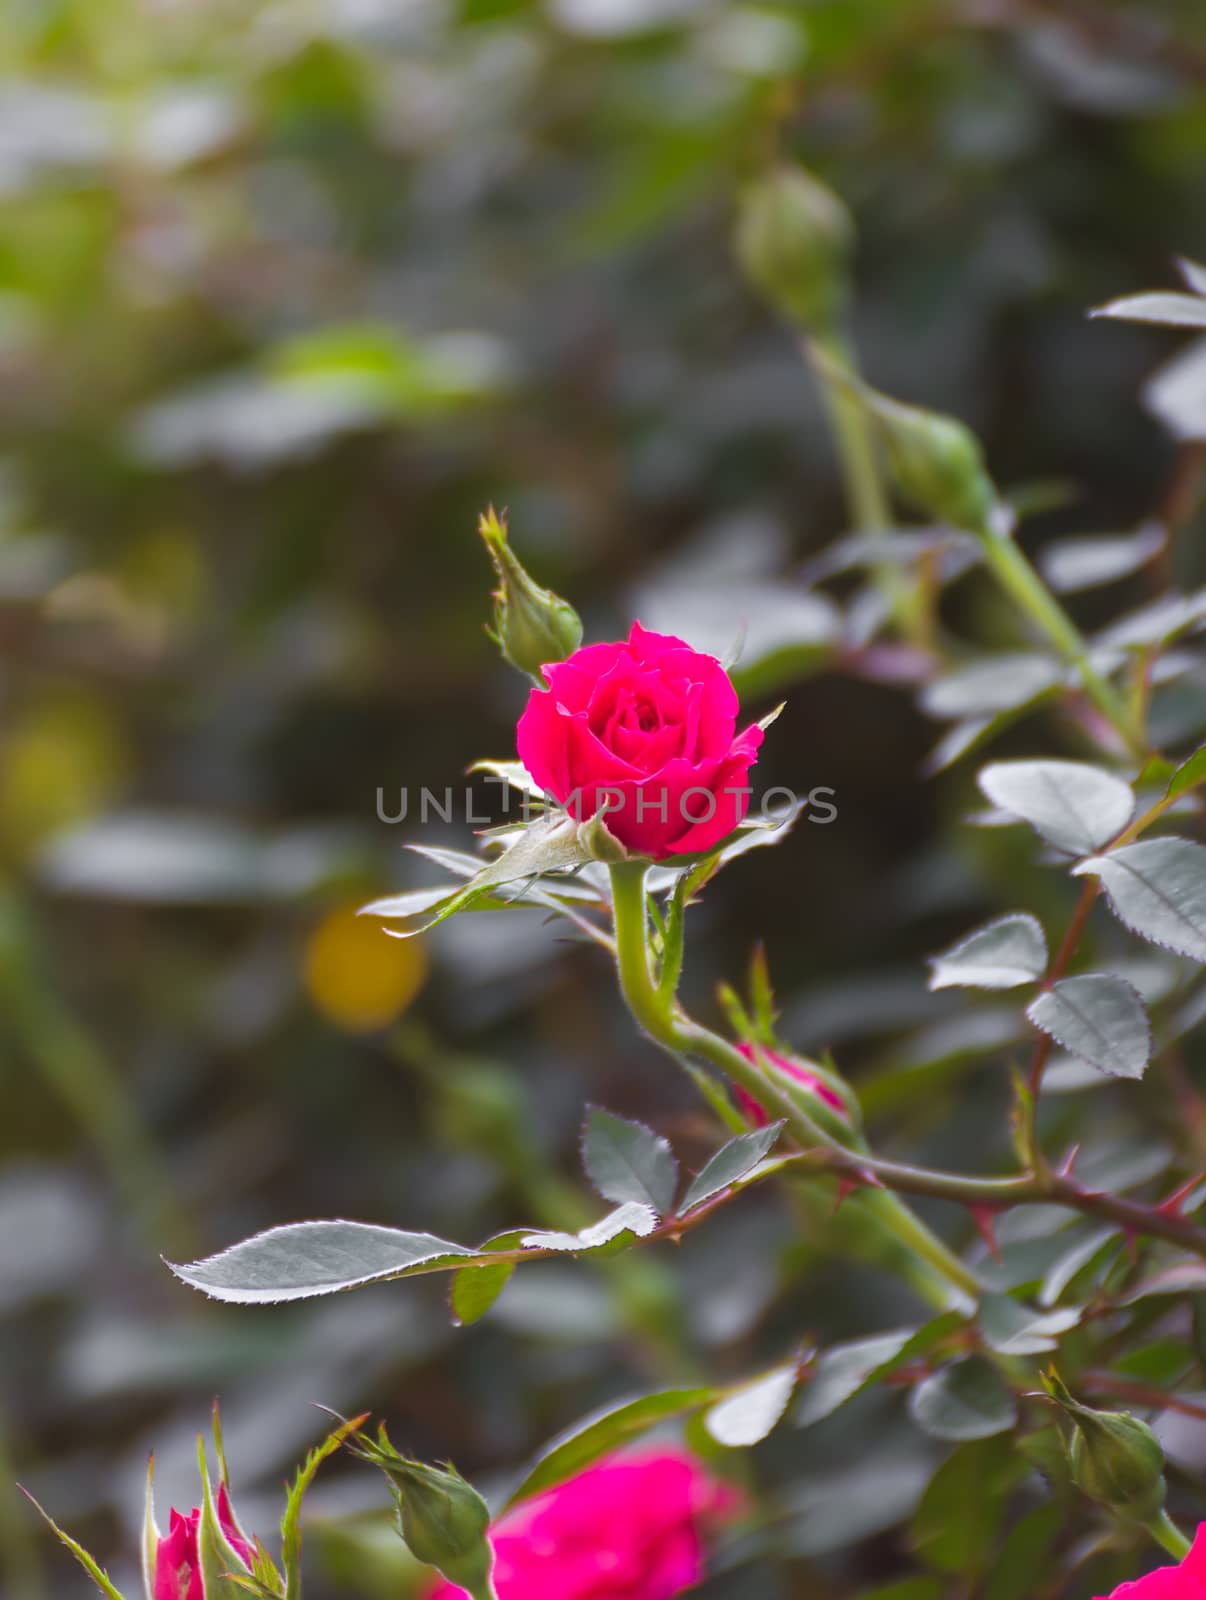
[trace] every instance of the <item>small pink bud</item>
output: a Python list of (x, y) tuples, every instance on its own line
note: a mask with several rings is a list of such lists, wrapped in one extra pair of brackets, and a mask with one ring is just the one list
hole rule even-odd
[[(186, 1517), (174, 1509), (170, 1513), (169, 1533), (158, 1538), (155, 1551), (152, 1600), (207, 1600), (200, 1565), (198, 1542), (202, 1511), (195, 1507)], [(216, 1507), (219, 1524), (229, 1544), (250, 1570), (254, 1555), (253, 1547), (242, 1535), (235, 1521), (225, 1484), (220, 1484)]]
[[(765, 1062), (816, 1095), (827, 1106), (843, 1116), (848, 1112), (841, 1096), (801, 1062), (777, 1052), (742, 1042), (736, 1047), (751, 1063)], [(748, 1120), (756, 1126), (766, 1126), (771, 1120), (763, 1106), (747, 1091), (739, 1085), (734, 1085), (735, 1095)]]

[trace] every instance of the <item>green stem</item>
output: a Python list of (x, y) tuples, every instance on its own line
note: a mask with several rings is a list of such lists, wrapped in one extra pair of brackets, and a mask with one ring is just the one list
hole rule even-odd
[(1178, 1529), (1169, 1516), (1166, 1510), (1162, 1509), (1153, 1519), (1145, 1524), (1146, 1529), (1158, 1544), (1178, 1561), (1182, 1560), (1188, 1555), (1191, 1548), (1191, 1541)]
[[(865, 410), (858, 397), (845, 386), (834, 382), (814, 363), (828, 412), (842, 471), (850, 513), (855, 527), (861, 531), (885, 531), (892, 525), (892, 516), (883, 486)], [(820, 336), (815, 341), (820, 350), (842, 368), (853, 369), (851, 353), (839, 335), (831, 332)], [(810, 342), (805, 341), (805, 355), (809, 354)]]
[[(867, 413), (858, 395), (847, 384), (835, 381), (828, 362), (845, 372), (855, 371), (855, 360), (847, 342), (835, 328), (804, 341), (803, 350), (820, 386), (841, 470), (848, 510), (856, 531), (883, 533), (893, 526), (893, 514), (886, 494)], [(910, 582), (900, 568), (888, 560), (874, 565), (874, 579), (904, 635), (921, 648), (926, 648), (930, 633), (922, 588)], [(827, 360), (814, 359), (814, 351)]]
[(1120, 692), (1091, 664), (1087, 644), (1074, 623), (1050, 592), (1009, 533), (1002, 528), (987, 526), (979, 530), (980, 542), (989, 566), (1000, 585), (1045, 635), (1068, 664), (1076, 669), (1086, 695), (1117, 733), (1130, 753), (1141, 759), (1145, 753), (1142, 730), (1137, 727)]
[[(644, 863), (631, 862), (614, 865), (611, 870), (613, 909), (620, 985), (633, 1016), (651, 1038), (676, 1057), (700, 1057), (725, 1073), (787, 1124), (793, 1136), (803, 1147), (821, 1146), (839, 1158), (848, 1158), (848, 1168), (857, 1174), (861, 1160), (860, 1152), (846, 1150), (813, 1121), (799, 1104), (732, 1044), (689, 1018), (656, 989), (651, 976), (648, 949)], [(979, 1296), (980, 1285), (973, 1273), (895, 1196), (890, 1203), (876, 1207), (883, 1224), (964, 1295)]]

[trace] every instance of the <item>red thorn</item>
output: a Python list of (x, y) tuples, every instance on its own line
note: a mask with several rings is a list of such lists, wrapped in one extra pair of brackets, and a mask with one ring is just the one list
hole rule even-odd
[(860, 1168), (852, 1172), (845, 1172), (838, 1176), (834, 1210), (835, 1214), (847, 1197), (853, 1192), (863, 1187), (884, 1189), (885, 1185), (878, 1175), (866, 1168)]
[(968, 1208), (977, 1229), (995, 1261), (1000, 1264), (1003, 1260), (995, 1232), (995, 1209), (989, 1206), (972, 1204)]
[(1154, 1208), (1159, 1213), (1174, 1218), (1181, 1215), (1183, 1205), (1185, 1201), (1199, 1186), (1203, 1180), (1203, 1175), (1199, 1174), (1183, 1184)]

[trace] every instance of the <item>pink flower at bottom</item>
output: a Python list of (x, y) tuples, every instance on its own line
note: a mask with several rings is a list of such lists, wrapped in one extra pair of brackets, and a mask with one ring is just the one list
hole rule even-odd
[[(495, 1555), (494, 1582), (500, 1600), (669, 1600), (700, 1582), (705, 1572), (701, 1525), (710, 1518), (733, 1513), (738, 1497), (684, 1451), (665, 1451), (611, 1456), (502, 1518), (490, 1533)], [(427, 1600), (459, 1600), (464, 1590), (442, 1582), (427, 1595)]]
[[(806, 1067), (792, 1058), (764, 1048), (758, 1050), (750, 1043), (739, 1043), (736, 1048), (750, 1063), (759, 1064), (759, 1057), (818, 1096), (821, 1101), (840, 1113), (845, 1114), (846, 1108), (840, 1096)], [(771, 1119), (761, 1104), (747, 1091), (739, 1085), (734, 1085), (736, 1098), (747, 1118), (756, 1126), (766, 1126)]]
[[(194, 1508), (186, 1517), (174, 1509), (170, 1513), (169, 1533), (158, 1540), (155, 1559), (153, 1600), (207, 1600), (199, 1564), (198, 1541), (201, 1513), (200, 1508)], [(250, 1569), (254, 1554), (253, 1547), (241, 1534), (235, 1522), (226, 1487), (219, 1485), (216, 1508), (219, 1523), (229, 1543)]]
[(1192, 1547), (1180, 1565), (1173, 1567), (1161, 1567), (1141, 1578), (1121, 1585), (1108, 1597), (1099, 1597), (1099, 1600), (1206, 1600), (1206, 1523), (1200, 1524)]

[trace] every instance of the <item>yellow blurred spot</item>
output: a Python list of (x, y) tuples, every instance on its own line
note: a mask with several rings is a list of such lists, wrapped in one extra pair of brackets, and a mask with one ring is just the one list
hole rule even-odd
[(418, 939), (399, 940), (389, 937), (378, 920), (355, 914), (365, 899), (356, 899), (332, 910), (309, 936), (305, 952), (305, 981), (312, 1002), (328, 1021), (347, 1032), (368, 1032), (387, 1026), (408, 1008), (422, 987), (427, 974), (427, 959)]
[(127, 768), (127, 755), (122, 737), (107, 708), (87, 696), (64, 693), (50, 695), (27, 709), (9, 732), (0, 751), (0, 834), (7, 849), (21, 856), (58, 831), (102, 809), (119, 787)]

